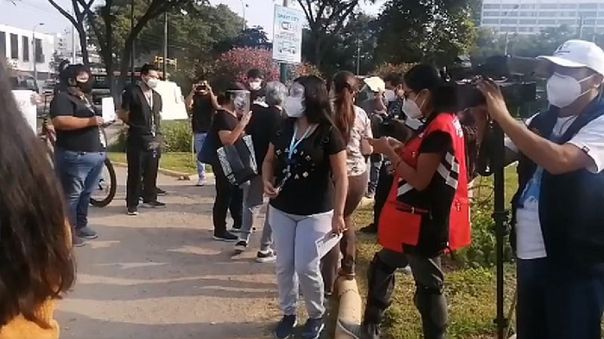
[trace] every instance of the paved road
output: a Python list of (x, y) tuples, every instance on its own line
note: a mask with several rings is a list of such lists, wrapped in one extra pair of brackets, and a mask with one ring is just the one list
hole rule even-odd
[[(90, 224), (99, 232), (100, 238), (77, 250), (78, 278), (74, 291), (61, 302), (57, 316), (62, 328), (62, 338), (118, 339), (135, 338), (147, 339), (196, 338), (202, 339), (225, 338), (268, 338), (273, 325), (279, 317), (275, 297), (274, 266), (270, 264), (258, 264), (254, 262), (255, 248), (239, 257), (232, 257), (232, 245), (211, 241), (211, 210), (213, 187), (200, 188), (192, 186), (192, 182), (180, 182), (175, 179), (162, 176), (159, 180), (160, 186), (170, 193), (163, 199), (169, 206), (162, 210), (142, 210), (138, 217), (130, 217), (125, 214), (124, 201), (124, 187), (120, 186), (115, 200), (110, 206), (100, 209), (91, 208)], [(118, 182), (125, 183), (125, 170), (118, 168)], [(254, 237), (251, 244), (257, 244), (258, 238)]]

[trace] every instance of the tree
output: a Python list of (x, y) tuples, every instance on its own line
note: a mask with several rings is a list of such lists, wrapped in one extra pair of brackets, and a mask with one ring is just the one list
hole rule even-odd
[(446, 65), (452, 62), (458, 56), (468, 53), (476, 38), (476, 28), (472, 19), (472, 11), (468, 0), (423, 0), (419, 1), (393, 0), (386, 4), (377, 21), (379, 29), (378, 36), (378, 45), (376, 49), (376, 57), (380, 62), (401, 63), (428, 62), (437, 65)]
[(360, 0), (296, 0), (304, 12), (308, 22), (309, 32), (309, 37), (314, 48), (311, 60), (317, 67), (321, 68), (323, 53), (326, 45), (326, 40), (340, 32), (344, 26), (347, 20), (353, 13), (359, 4)]
[[(70, 21), (78, 33), (80, 47), (82, 55), (82, 60), (83, 64), (90, 65), (88, 49), (88, 37), (86, 27), (87, 20), (90, 20), (90, 16), (92, 13), (92, 7), (96, 0), (71, 0), (71, 7), (74, 14), (71, 14), (54, 0), (48, 0), (50, 4), (62, 14), (66, 19)], [(107, 1), (111, 3), (111, 0)]]
[(223, 54), (217, 59), (211, 74), (205, 74), (210, 77), (213, 87), (219, 90), (224, 90), (234, 81), (240, 82), (244, 81), (248, 70), (253, 68), (260, 69), (265, 75), (265, 81), (279, 80), (279, 70), (276, 63), (272, 60), (272, 52), (266, 49), (250, 48), (235, 48)]

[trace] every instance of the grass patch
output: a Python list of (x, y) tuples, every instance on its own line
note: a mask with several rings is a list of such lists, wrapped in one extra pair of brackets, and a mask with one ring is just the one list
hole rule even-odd
[[(488, 265), (481, 265), (485, 262), (493, 262), (491, 258), (474, 265), (470, 263), (446, 263), (446, 292), (449, 308), (449, 319), (448, 338), (493, 338), (497, 332), (493, 320), (496, 316), (496, 279), (495, 268)], [(383, 338), (406, 338), (413, 339), (422, 337), (421, 320), (413, 302), (415, 285), (411, 276), (397, 273), (396, 287), (392, 306), (388, 309), (383, 326)], [(494, 247), (494, 235), (490, 238), (490, 232), (485, 223), (489, 222), (492, 209), (492, 178), (478, 178), (475, 183), (475, 198), (482, 208), (476, 214), (484, 214), (480, 230), (475, 229), (476, 236), (473, 244), (478, 247)], [(364, 299), (367, 293), (367, 284), (366, 275), (368, 266), (374, 255), (381, 247), (377, 245), (375, 236), (358, 233), (357, 260), (359, 290)], [(515, 265), (506, 263), (506, 314), (508, 311), (514, 294), (515, 284)], [(516, 178), (515, 167), (506, 169), (506, 200), (510, 200), (516, 189)], [(358, 209), (355, 214), (355, 222), (360, 227), (372, 222), (372, 206)], [(486, 245), (479, 243), (485, 241)]]
[[(160, 165), (161, 168), (180, 172), (189, 174), (193, 174), (197, 173), (196, 162), (192, 153), (186, 152), (169, 152), (161, 154)], [(112, 152), (108, 153), (110, 160), (117, 162), (126, 163), (126, 154), (118, 152)], [(209, 166), (207, 168), (209, 171)]]

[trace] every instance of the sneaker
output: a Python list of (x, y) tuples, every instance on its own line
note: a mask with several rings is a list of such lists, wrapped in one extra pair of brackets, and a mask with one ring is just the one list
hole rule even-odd
[(127, 211), (127, 215), (132, 216), (137, 216), (139, 214), (138, 211), (137, 207), (128, 207)]
[(86, 245), (86, 243), (83, 239), (76, 235), (75, 235), (73, 236), (72, 237), (72, 243), (74, 247), (82, 247)]
[(307, 339), (318, 339), (320, 336), (325, 327), (324, 323), (323, 318), (319, 318), (315, 319), (309, 318), (304, 326), (302, 333), (302, 338)]
[(158, 201), (152, 201), (150, 202), (144, 202), (142, 205), (142, 207), (147, 208), (161, 208), (166, 207), (166, 204)]
[(239, 240), (235, 245), (235, 250), (237, 253), (241, 253), (245, 251), (247, 249), (248, 245), (248, 243), (244, 240)]
[(204, 178), (199, 178), (199, 179), (196, 185), (197, 187), (201, 187), (206, 185), (206, 179)]
[(163, 196), (167, 195), (167, 192), (164, 190), (157, 187), (156, 188), (156, 194), (159, 196)]
[(285, 315), (281, 320), (277, 326), (275, 333), (275, 337), (278, 339), (284, 339), (289, 338), (293, 335), (294, 329), (297, 325), (296, 315)]
[(241, 232), (241, 226), (238, 227), (235, 226), (231, 227), (228, 231), (228, 232), (233, 233), (237, 233)]
[(225, 232), (224, 234), (219, 234), (221, 235), (214, 234), (213, 239), (218, 241), (231, 242), (235, 242), (238, 240), (238, 236), (235, 235), (229, 232)]
[(266, 251), (258, 251), (257, 253), (256, 262), (261, 263), (272, 263), (276, 261), (276, 256), (273, 250), (270, 249)]
[(376, 234), (378, 230), (377, 229), (376, 225), (373, 223), (370, 224), (360, 229), (359, 231), (366, 234)]
[(85, 239), (90, 240), (98, 238), (98, 234), (91, 228), (87, 226), (75, 230), (76, 231), (76, 235), (81, 238)]

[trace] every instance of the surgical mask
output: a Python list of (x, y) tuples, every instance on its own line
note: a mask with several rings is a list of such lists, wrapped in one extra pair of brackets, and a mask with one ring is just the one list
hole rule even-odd
[(407, 116), (408, 117), (412, 119), (418, 119), (422, 117), (423, 115), (420, 108), (415, 101), (407, 98), (405, 98), (403, 102), (402, 110)]
[(386, 90), (384, 94), (385, 98), (388, 102), (391, 102), (396, 100), (396, 93), (392, 90)]
[(253, 81), (248, 83), (250, 90), (256, 91), (261, 89), (262, 85), (262, 82), (260, 81)]
[(83, 93), (88, 94), (92, 92), (93, 84), (93, 82), (89, 80), (89, 81), (84, 82), (82, 81), (76, 80), (76, 85)]
[(581, 83), (594, 75), (589, 76), (581, 80), (577, 80), (571, 76), (554, 73), (547, 81), (546, 91), (548, 100), (551, 105), (561, 108), (567, 107), (590, 90), (581, 93)]
[(305, 109), (304, 105), (303, 98), (299, 97), (295, 97), (289, 96), (285, 99), (285, 103), (284, 108), (286, 112), (287, 115), (292, 118), (298, 118), (303, 117)]
[(145, 81), (145, 82), (149, 88), (154, 89), (158, 86), (159, 82), (159, 80), (154, 78), (149, 78), (149, 79)]

